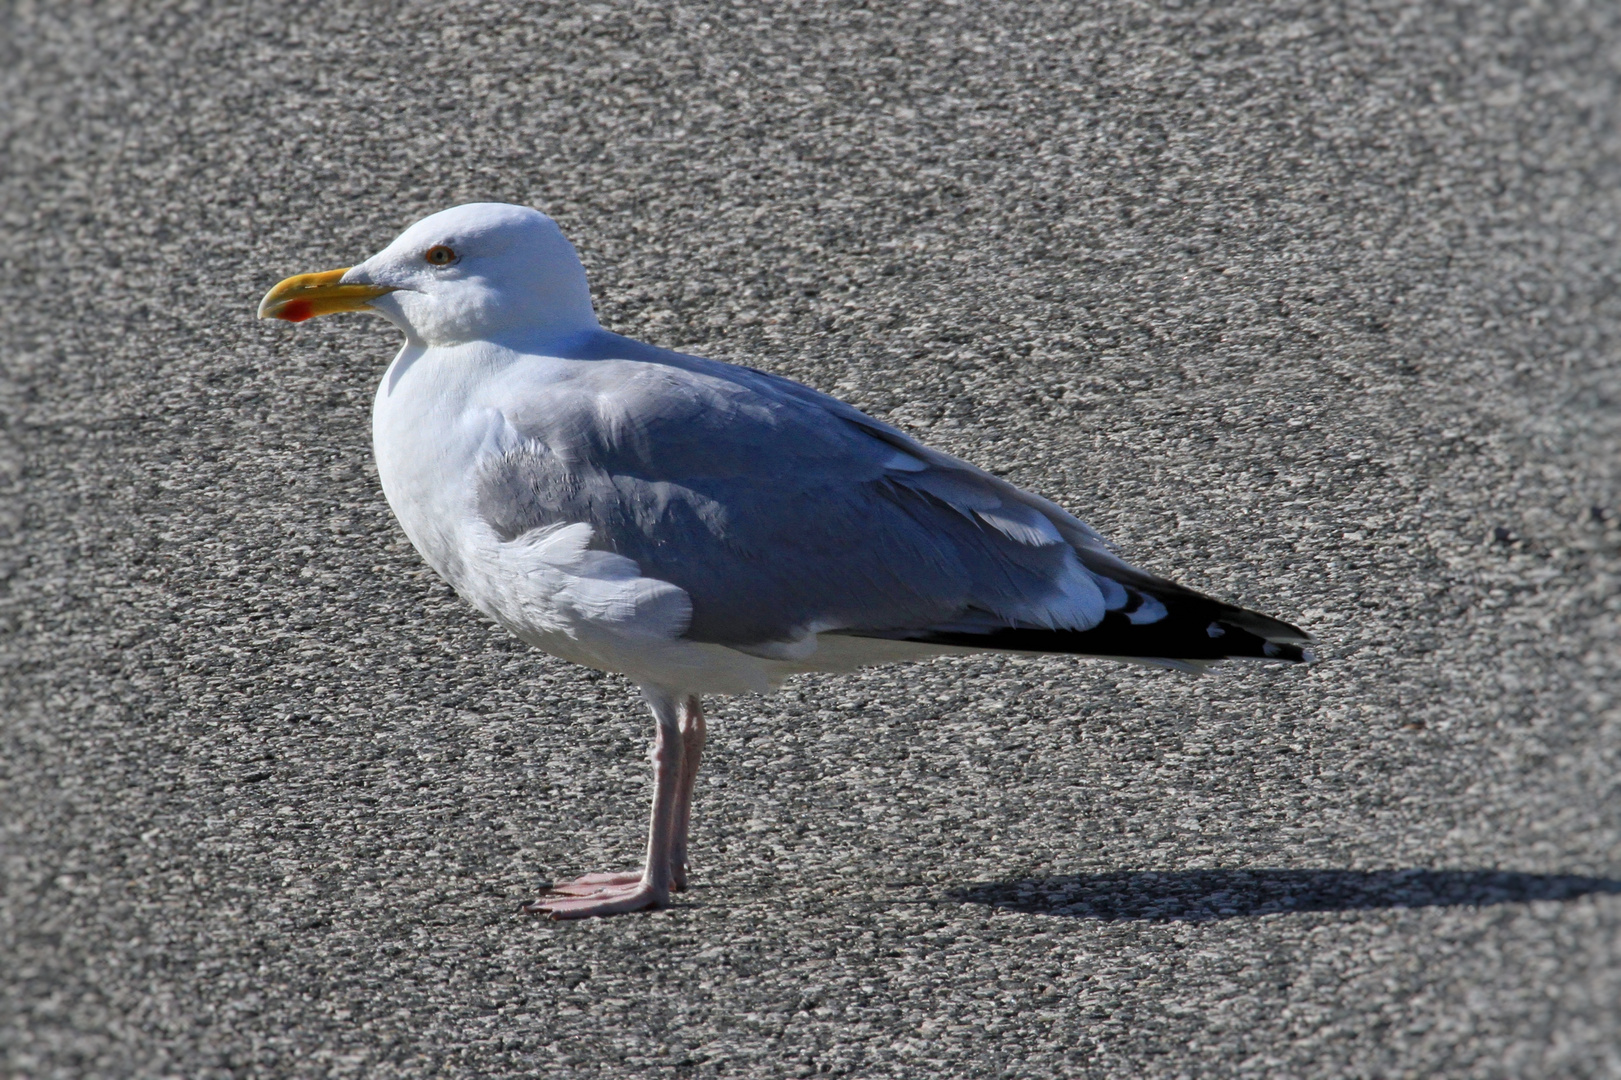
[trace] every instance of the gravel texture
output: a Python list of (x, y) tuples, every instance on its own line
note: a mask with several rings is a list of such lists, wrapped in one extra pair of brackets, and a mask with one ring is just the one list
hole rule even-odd
[[(1621, 1077), (1621, 701), (1617, 688), (1621, 566), (1621, 265), (1621, 7), (1608, 4), (934, 4), (875, 8), (727, 5), (32, 3), (0, 4), (0, 207), (8, 239), (0, 292), (0, 1074), (9, 1077), (499, 1076), (1206, 1077)], [(787, 374), (834, 393), (1073, 508), (1145, 566), (1314, 630), (1325, 659), (1310, 669), (1230, 666), (1202, 679), (1086, 661), (984, 657), (798, 681), (776, 697), (717, 701), (694, 838), (697, 888), (662, 914), (562, 925), (515, 914), (545, 879), (634, 863), (643, 840), (649, 724), (627, 685), (524, 649), (462, 605), (418, 560), (389, 516), (370, 465), (368, 403), (396, 339), (380, 320), (256, 323), (256, 300), (280, 276), (357, 262), (421, 214), (473, 198), (527, 202), (553, 213), (580, 247), (610, 329)]]

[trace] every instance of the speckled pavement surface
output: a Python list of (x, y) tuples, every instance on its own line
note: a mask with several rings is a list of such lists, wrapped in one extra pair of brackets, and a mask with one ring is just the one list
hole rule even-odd
[[(7, 240), (0, 289), (0, 1075), (7, 1077), (1223, 1077), (1621, 1077), (1621, 706), (1618, 675), (1621, 8), (1610, 5), (926, 5), (873, 9), (497, 4), (12, 3), (0, 7), (0, 208)], [(1309, 670), (1233, 666), (1201, 679), (1085, 661), (982, 657), (799, 682), (773, 698), (718, 701), (695, 827), (696, 889), (658, 915), (553, 925), (515, 914), (546, 879), (635, 862), (645, 815), (647, 722), (628, 685), (527, 652), (466, 608), (421, 565), (388, 515), (369, 458), (369, 398), (396, 339), (383, 322), (348, 316), (294, 328), (252, 319), (260, 294), (281, 276), (356, 262), (421, 214), (472, 198), (528, 202), (554, 214), (581, 248), (609, 328), (799, 377), (1063, 502), (1151, 568), (1317, 632), (1325, 660)]]

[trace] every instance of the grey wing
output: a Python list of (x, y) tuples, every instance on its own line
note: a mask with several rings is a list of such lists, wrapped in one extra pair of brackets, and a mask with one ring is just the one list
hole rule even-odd
[(795, 640), (808, 633), (830, 631), (896, 637), (914, 631), (973, 632), (993, 627), (1086, 629), (1099, 623), (1108, 609), (1149, 612), (1150, 599), (1084, 567), (1074, 542), (1096, 536), (1059, 510), (1044, 514), (1040, 501), (965, 464), (930, 451), (845, 405), (835, 412), (818, 399), (773, 392), (769, 383), (663, 366), (604, 361), (595, 366), (592, 385), (561, 393), (516, 419), (523, 441), (485, 459), (479, 479), (479, 512), (503, 539), (562, 523), (589, 523), (597, 546), (635, 561), (643, 575), (676, 584), (693, 604), (688, 639), (742, 647)]
[[(887, 631), (957, 625), (984, 614), (1035, 612), (1064, 577), (1066, 545), (1034, 545), (1009, 539), (912, 486), (883, 477), (854, 481), (815, 475), (788, 482), (781, 478), (691, 477), (669, 480), (567, 465), (543, 446), (531, 443), (486, 461), (480, 485), (480, 512), (503, 539), (558, 524), (584, 522), (593, 529), (593, 545), (634, 560), (644, 576), (670, 582), (689, 594), (693, 612), (686, 636), (693, 640), (740, 646), (794, 640), (808, 631)], [(1102, 616), (1102, 593), (1088, 580), (1074, 583), (1090, 606), (1076, 610), (1070, 624), (1084, 627)], [(1063, 621), (1034, 614), (1033, 623), (1050, 625)]]

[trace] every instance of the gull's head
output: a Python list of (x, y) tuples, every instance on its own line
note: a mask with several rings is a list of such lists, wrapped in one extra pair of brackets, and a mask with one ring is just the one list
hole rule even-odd
[(533, 209), (509, 204), (479, 203), (454, 207), (418, 221), (380, 252), (352, 268), (290, 277), (272, 288), (260, 305), (259, 316), (296, 322), (337, 311), (368, 311), (383, 315), (414, 340), (433, 347), (479, 340), (512, 342), (556, 337), (597, 328), (584, 269), (575, 251), (553, 220)]

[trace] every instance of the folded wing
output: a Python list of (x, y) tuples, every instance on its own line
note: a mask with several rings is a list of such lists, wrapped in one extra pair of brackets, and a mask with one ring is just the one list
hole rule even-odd
[(1136, 569), (1115, 556), (1095, 532), (1060, 508), (952, 457), (938, 453), (835, 399), (763, 373), (672, 353), (605, 334), (576, 377), (538, 394), (517, 392), (502, 408), (520, 439), (484, 458), (479, 479), (478, 511), (498, 536), (513, 543), (533, 531), (580, 524), (590, 527), (593, 547), (633, 561), (644, 577), (672, 583), (691, 599), (687, 639), (761, 652), (827, 632), (954, 646), (1199, 661), (1246, 655), (1299, 659), (1305, 635), (1284, 623), (1212, 600)]

